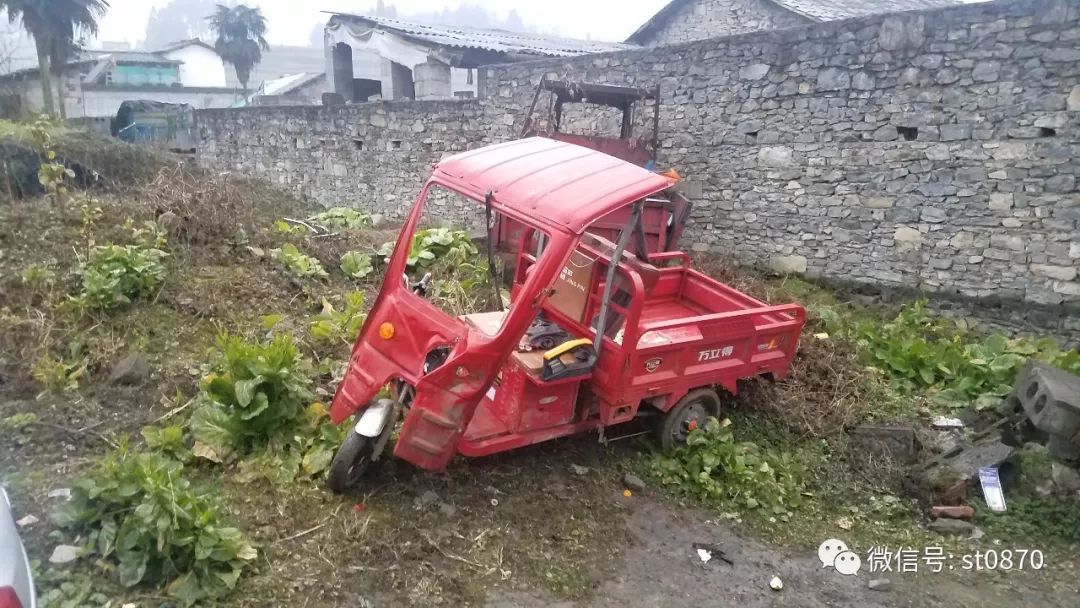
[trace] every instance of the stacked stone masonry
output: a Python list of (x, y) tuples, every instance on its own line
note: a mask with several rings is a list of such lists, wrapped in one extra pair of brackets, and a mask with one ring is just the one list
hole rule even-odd
[(262, 173), (326, 204), (351, 204), (397, 216), (414, 195), (431, 165), (445, 154), (515, 136), (541, 76), (662, 88), (660, 165), (678, 168), (696, 205), (684, 246), (732, 254), (741, 260), (836, 280), (934, 291), (958, 296), (1076, 308), (1080, 301), (1080, 1), (1026, 0), (969, 5), (937, 11), (873, 17), (616, 53), (490, 67), (480, 71), (479, 101), (364, 104), (337, 108), (223, 110), (199, 112), (204, 141), (199, 159), (206, 165)]
[(686, 42), (755, 31), (788, 28), (809, 24), (812, 20), (789, 11), (768, 0), (691, 0), (687, 1), (673, 0), (680, 5), (656, 27), (644, 33), (641, 39), (635, 41), (642, 45), (655, 46)]

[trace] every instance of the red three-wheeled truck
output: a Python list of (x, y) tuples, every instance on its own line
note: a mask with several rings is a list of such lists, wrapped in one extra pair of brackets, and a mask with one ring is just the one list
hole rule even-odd
[[(330, 406), (332, 422), (354, 425), (335, 457), (328, 476), (328, 487), (341, 493), (359, 485), (372, 464), (380, 459), (399, 418), (404, 417), (392, 454), (427, 470), (442, 471), (456, 454), (484, 456), (585, 431), (599, 431), (643, 417), (651, 417), (659, 440), (666, 447), (678, 442), (720, 406), (720, 392), (737, 393), (737, 380), (762, 375), (784, 378), (797, 348), (805, 314), (798, 304), (769, 306), (690, 268), (690, 257), (674, 248), (690, 205), (675, 190), (676, 180), (628, 161), (549, 133), (458, 154), (440, 162), (422, 189), (400, 233), (379, 294), (353, 348), (346, 374)], [(510, 253), (512, 274), (508, 310), (453, 316), (424, 298), (425, 282), (412, 282), (406, 274), (409, 248), (430, 194), (437, 187), (474, 200), (477, 214), (487, 218), (487, 247)]]

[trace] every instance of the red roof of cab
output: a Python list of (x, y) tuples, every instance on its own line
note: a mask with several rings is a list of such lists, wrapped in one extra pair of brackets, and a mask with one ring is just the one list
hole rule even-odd
[(667, 178), (612, 156), (583, 147), (542, 137), (534, 137), (488, 146), (448, 157), (436, 166), (435, 172), (481, 197), (490, 190), (497, 205), (565, 227), (575, 233), (581, 233), (591, 223), (628, 204), (668, 188), (672, 184)]

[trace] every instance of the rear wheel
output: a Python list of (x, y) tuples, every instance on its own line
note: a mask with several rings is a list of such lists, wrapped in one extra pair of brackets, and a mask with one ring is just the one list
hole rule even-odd
[(720, 400), (716, 391), (711, 389), (696, 389), (688, 393), (671, 409), (658, 420), (655, 431), (662, 448), (667, 451), (685, 443), (687, 438), (692, 430), (704, 424), (708, 417), (718, 415)]

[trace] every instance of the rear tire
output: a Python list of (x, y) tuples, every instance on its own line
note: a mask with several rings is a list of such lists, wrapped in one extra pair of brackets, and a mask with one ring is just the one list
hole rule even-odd
[(351, 429), (348, 435), (335, 455), (328, 471), (326, 484), (331, 491), (338, 494), (342, 494), (357, 487), (374, 462), (376, 438), (366, 437)]
[(663, 450), (668, 451), (679, 445), (684, 444), (689, 433), (692, 429), (702, 425), (708, 417), (718, 415), (720, 404), (720, 399), (715, 389), (694, 389), (688, 393), (672, 408), (657, 421), (655, 432)]

